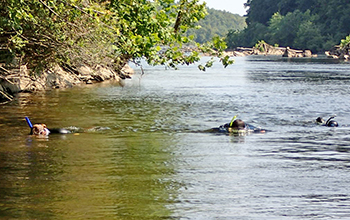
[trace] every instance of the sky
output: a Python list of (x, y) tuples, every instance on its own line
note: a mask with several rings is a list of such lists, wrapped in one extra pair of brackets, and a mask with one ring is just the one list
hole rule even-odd
[(244, 3), (248, 2), (246, 1), (248, 0), (202, 0), (202, 1), (206, 2), (208, 7), (211, 8), (228, 11), (235, 14), (238, 14), (242, 16), (246, 14), (246, 10), (244, 7)]

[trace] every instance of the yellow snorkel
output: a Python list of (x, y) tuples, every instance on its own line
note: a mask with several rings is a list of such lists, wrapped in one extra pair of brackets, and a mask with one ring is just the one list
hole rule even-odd
[(229, 125), (229, 127), (232, 127), (234, 121), (237, 117), (239, 115), (235, 115), (232, 119)]

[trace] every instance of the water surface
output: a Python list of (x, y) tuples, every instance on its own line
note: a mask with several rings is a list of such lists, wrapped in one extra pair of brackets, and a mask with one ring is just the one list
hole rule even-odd
[[(237, 58), (235, 64), (225, 69), (218, 64), (205, 72), (199, 72), (195, 66), (181, 67), (177, 71), (145, 66), (145, 74), (141, 77), (137, 74), (122, 88), (113, 82), (34, 94), (20, 94), (14, 102), (0, 107), (0, 217), (6, 219), (347, 219), (350, 214), (350, 127), (350, 104), (349, 100), (350, 68), (349, 63), (323, 59), (292, 59), (264, 56)], [(205, 130), (229, 122), (235, 114), (248, 123), (271, 130), (267, 133), (242, 136), (209, 133)], [(50, 127), (76, 127), (85, 131), (76, 134), (52, 135), (47, 139), (38, 139), (28, 136), (28, 128), (23, 119), (28, 115), (34, 123), (44, 122)], [(337, 113), (338, 128), (316, 126), (313, 121), (319, 116), (326, 117)]]

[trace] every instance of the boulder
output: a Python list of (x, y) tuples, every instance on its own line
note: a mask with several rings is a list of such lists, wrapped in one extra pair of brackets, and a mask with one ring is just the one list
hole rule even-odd
[(311, 50), (304, 50), (303, 55), (303, 57), (313, 57)]
[(285, 57), (293, 58), (294, 56), (294, 58), (309, 57), (314, 57), (317, 55), (313, 55), (311, 51), (309, 50), (300, 50), (292, 49), (288, 47), (286, 47), (284, 52), (282, 56)]
[(334, 46), (330, 51), (325, 51), (326, 56), (329, 58), (336, 59), (340, 59), (349, 60), (350, 58), (350, 44), (349, 44), (342, 47), (339, 45)]
[(233, 55), (236, 56), (260, 55), (266, 55), (264, 56), (271, 55), (287, 57), (314, 57), (318, 55), (313, 55), (311, 51), (309, 50), (300, 50), (292, 49), (288, 47), (287, 48), (283, 47), (279, 47), (270, 45), (264, 42), (259, 42), (254, 48), (250, 48), (238, 47), (233, 51)]
[(118, 74), (113, 69), (99, 65), (92, 67), (86, 65), (82, 65), (78, 67), (62, 67), (58, 65), (39, 74), (31, 74), (25, 65), (17, 69), (8, 70), (1, 66), (0, 73), (0, 104), (3, 102), (11, 101), (16, 93), (23, 92), (31, 92), (43, 90), (72, 87), (83, 82), (83, 83), (90, 84), (94, 82), (99, 82), (112, 79), (116, 79), (119, 82), (127, 78), (131, 78), (133, 71), (129, 66), (125, 66)]

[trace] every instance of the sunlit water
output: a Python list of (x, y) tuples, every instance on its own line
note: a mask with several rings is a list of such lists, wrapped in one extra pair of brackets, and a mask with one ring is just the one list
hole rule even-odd
[[(350, 215), (350, 63), (320, 59), (286, 59), (278, 57), (246, 57), (235, 59), (236, 63), (224, 70), (219, 64), (203, 73), (194, 66), (182, 67), (177, 71), (145, 66), (145, 73), (141, 78), (138, 73), (122, 88), (113, 83), (106, 83), (38, 94), (20, 94), (13, 103), (0, 107), (0, 218), (5, 219), (348, 219)], [(268, 133), (243, 136), (210, 133), (205, 130), (227, 123), (236, 114), (248, 123), (268, 129)], [(82, 129), (81, 133), (62, 135), (52, 135), (47, 139), (39, 139), (28, 136), (29, 129), (24, 120), (25, 115), (30, 117), (33, 123), (45, 123), (50, 127), (76, 127)], [(338, 128), (331, 128), (314, 125), (314, 120), (319, 116), (326, 117), (337, 114)]]

